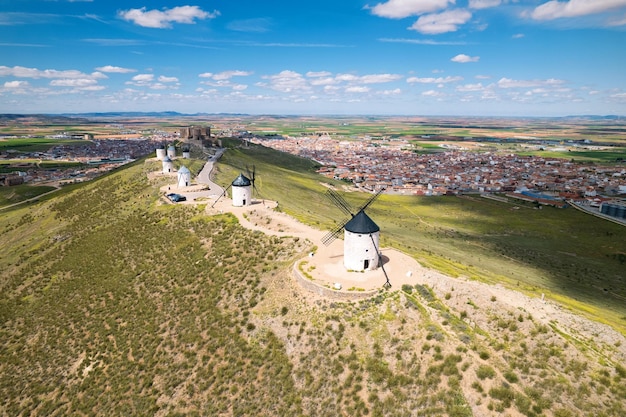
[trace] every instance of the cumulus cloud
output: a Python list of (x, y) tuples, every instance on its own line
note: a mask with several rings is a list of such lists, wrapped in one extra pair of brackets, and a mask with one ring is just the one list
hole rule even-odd
[(456, 82), (463, 80), (463, 77), (459, 76), (448, 76), (446, 77), (427, 77), (423, 78), (417, 77), (409, 77), (406, 81), (409, 83), (424, 83), (428, 84), (430, 83), (439, 84), (443, 84), (447, 83)]
[(474, 56), (474, 57), (466, 55), (467, 54), (459, 54), (452, 58), (451, 59), (452, 62), (461, 63), (463, 63), (478, 62), (480, 58), (479, 56)]
[(9, 81), (4, 83), (4, 87), (10, 89), (15, 89), (24, 88), (29, 86), (29, 83), (26, 81), (22, 81), (16, 80), (14, 81)]
[(331, 75), (331, 73), (327, 71), (320, 71), (316, 72), (310, 71), (306, 73), (307, 78), (308, 77), (327, 77)]
[(77, 70), (56, 70), (52, 69), (40, 70), (36, 68), (30, 68), (18, 66), (10, 67), (4, 66), (0, 66), (0, 76), (11, 76), (21, 78), (65, 78), (69, 79), (82, 78), (89, 78), (93, 79), (106, 78), (108, 77), (100, 72), (95, 72), (91, 74), (87, 74)]
[(172, 27), (172, 23), (190, 24), (194, 24), (197, 18), (199, 20), (210, 18), (211, 19), (219, 16), (219, 11), (208, 12), (204, 11), (198, 6), (187, 6), (180, 6), (169, 9), (157, 10), (148, 10), (144, 7), (139, 9), (131, 9), (119, 12), (119, 16), (123, 19), (134, 23), (139, 26), (153, 28), (168, 28)]
[(345, 91), (348, 93), (366, 93), (370, 91), (370, 88), (363, 86), (349, 86), (351, 87), (346, 87)]
[(475, 84), (467, 84), (460, 86), (459, 86), (455, 89), (460, 92), (472, 92), (481, 91), (485, 89), (485, 88), (482, 83), (477, 83)]
[(132, 80), (133, 82), (142, 83), (150, 82), (154, 80), (154, 74), (139, 74), (137, 75), (132, 77)]
[(370, 75), (366, 75), (359, 78), (359, 81), (366, 84), (383, 83), (391, 82), (402, 78), (404, 76), (397, 74), (372, 74)]
[(370, 8), (372, 14), (381, 17), (397, 19), (420, 15), (425, 13), (429, 13), (444, 9), (450, 4), (454, 4), (455, 0), (390, 0), (384, 3), (379, 3), (373, 7)]
[(227, 70), (229, 71), (224, 71), (219, 73), (215, 73), (207, 72), (199, 74), (199, 77), (204, 78), (210, 78), (217, 81), (227, 80), (235, 76), (249, 76), (253, 73), (248, 71), (232, 70)]
[(497, 86), (501, 88), (531, 88), (545, 86), (549, 86), (556, 87), (565, 84), (563, 80), (556, 79), (538, 80), (517, 80), (506, 78), (502, 78), (497, 82)]
[(302, 74), (289, 70), (284, 70), (277, 74), (263, 77), (262, 78), (269, 80), (269, 87), (277, 91), (287, 93), (299, 92), (306, 91), (304, 92), (310, 91), (311, 88)]
[(433, 90), (429, 90), (422, 93), (423, 96), (432, 97), (441, 97), (445, 96), (445, 94), (439, 91)]
[(502, 2), (501, 0), (469, 0), (468, 7), (474, 9), (483, 9), (495, 7), (499, 6)]
[(76, 87), (77, 88), (91, 86), (97, 84), (97, 81), (93, 79), (58, 79), (50, 81), (50, 86), (72, 87)]
[(158, 79), (159, 82), (166, 83), (178, 82), (180, 80), (176, 77), (171, 77), (163, 76), (159, 76)]
[(441, 13), (424, 15), (419, 17), (418, 20), (408, 29), (417, 31), (424, 34), (438, 34), (456, 31), (460, 25), (467, 23), (471, 19), (472, 15), (469, 11), (462, 9), (456, 9), (454, 10), (448, 10)]
[(96, 70), (106, 73), (129, 73), (136, 72), (136, 70), (134, 69), (125, 68), (116, 66), (115, 66), (108, 65), (96, 68)]
[(561, 18), (575, 17), (606, 12), (622, 7), (626, 7), (626, 0), (575, 0), (563, 1), (551, 0), (535, 8), (531, 15), (534, 20), (551, 20)]

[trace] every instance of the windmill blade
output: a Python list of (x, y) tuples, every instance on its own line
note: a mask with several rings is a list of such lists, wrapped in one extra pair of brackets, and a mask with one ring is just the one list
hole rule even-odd
[(335, 191), (331, 189), (327, 189), (326, 195), (329, 199), (332, 202), (342, 211), (347, 215), (354, 216), (352, 209), (348, 202), (340, 195)]
[(222, 197), (226, 195), (228, 190), (231, 188), (232, 184), (225, 188), (224, 190), (220, 195), (214, 202), (211, 206), (212, 209)]
[(383, 191), (385, 191), (385, 188), (381, 188), (362, 206), (361, 206), (357, 212), (362, 211), (364, 210), (376, 200)]
[(344, 227), (348, 222), (351, 219), (349, 218), (343, 221), (337, 226), (325, 235), (322, 239), (322, 243), (327, 246), (331, 244), (340, 234)]
[(384, 286), (382, 287), (391, 288), (392, 284), (391, 283), (388, 275), (384, 267), (383, 259), (382, 258), (382, 254), (376, 245), (375, 241), (372, 234), (370, 234), (370, 237), (372, 241), (372, 245), (373, 245), (378, 255), (378, 263), (382, 270), (386, 279), (386, 282), (382, 285)]

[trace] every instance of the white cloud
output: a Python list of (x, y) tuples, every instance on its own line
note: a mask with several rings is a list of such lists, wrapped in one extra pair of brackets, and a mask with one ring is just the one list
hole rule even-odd
[(173, 77), (159, 76), (158, 81), (164, 83), (168, 83), (177, 82), (180, 80), (176, 77)]
[(472, 57), (465, 54), (459, 54), (452, 58), (451, 59), (452, 62), (461, 63), (463, 63), (478, 62), (480, 58), (481, 57), (477, 56)]
[(454, 4), (455, 0), (390, 0), (384, 3), (379, 3), (373, 7), (371, 9), (372, 14), (381, 17), (397, 19), (420, 15), (426, 13), (434, 12), (438, 10), (445, 9), (450, 4)]
[(144, 7), (140, 9), (131, 9), (119, 12), (119, 16), (125, 20), (130, 21), (142, 27), (157, 28), (171, 28), (171, 23), (194, 24), (196, 19), (200, 20), (219, 16), (219, 12), (215, 11), (211, 13), (202, 10), (197, 6), (191, 6), (187, 5), (161, 10), (148, 10)]
[(520, 39), (524, 37), (525, 37), (525, 35), (521, 33), (517, 33), (519, 34), (515, 34), (511, 37), (514, 39)]
[(18, 66), (10, 67), (0, 66), (0, 76), (11, 76), (21, 78), (66, 78), (70, 79), (83, 78), (89, 78), (93, 79), (102, 78), (107, 78), (106, 75), (99, 72), (95, 72), (91, 74), (86, 74), (80, 71), (74, 70), (54, 70), (52, 69), (40, 70), (36, 68), (30, 68)]
[(322, 77), (320, 78), (315, 78), (311, 80), (310, 79), (310, 84), (316, 86), (327, 85), (331, 85), (339, 83), (339, 81), (332, 77)]
[(402, 90), (399, 88), (395, 88), (397, 89), (389, 90), (384, 90), (379, 92), (378, 94), (386, 96), (398, 95), (402, 93)]
[(606, 12), (610, 11), (614, 9), (626, 6), (626, 0), (577, 0), (561, 1), (551, 0), (535, 8), (531, 16), (536, 20), (551, 20), (560, 18), (575, 17)]
[(459, 86), (455, 89), (460, 92), (472, 92), (481, 91), (485, 89), (485, 88), (482, 83), (478, 83), (476, 84), (467, 84), (460, 86)]
[(275, 75), (265, 76), (261, 77), (270, 81), (269, 87), (274, 90), (286, 93), (291, 93), (299, 91), (309, 92), (311, 88), (302, 74), (289, 70), (285, 70)]
[(429, 90), (422, 93), (423, 96), (432, 97), (443, 97), (445, 94), (439, 91), (433, 90)]
[(495, 7), (499, 6), (502, 2), (501, 0), (469, 0), (468, 7), (474, 9), (483, 9)]
[(351, 74), (338, 74), (335, 78), (339, 81), (346, 81), (351, 82), (349, 81), (354, 81), (358, 80), (359, 77), (355, 75)]
[(556, 79), (538, 80), (515, 80), (506, 78), (502, 78), (497, 82), (497, 86), (501, 88), (531, 88), (545, 86), (549, 86), (554, 87), (561, 86), (565, 81)]
[(211, 78), (216, 81), (227, 80), (235, 76), (249, 76), (253, 74), (252, 72), (236, 70), (231, 70), (225, 71), (219, 73), (215, 73), (207, 72), (199, 74), (199, 77), (204, 78)]
[(15, 89), (29, 87), (29, 83), (26, 81), (22, 81), (16, 80), (14, 81), (9, 81), (4, 83), (4, 88)]
[(314, 78), (317, 77), (327, 77), (331, 75), (332, 75), (332, 73), (327, 71), (322, 71), (316, 72), (310, 71), (306, 73), (307, 78), (308, 77)]
[(224, 80), (229, 79), (235, 76), (248, 76), (252, 75), (252, 73), (247, 71), (233, 70), (229, 71), (225, 71), (217, 74), (215, 74), (211, 77), (215, 80)]
[(465, 24), (467, 22), (471, 19), (472, 15), (469, 11), (462, 9), (457, 9), (453, 10), (448, 10), (441, 13), (424, 15), (419, 17), (418, 20), (408, 29), (417, 31), (424, 34), (438, 34), (457, 31), (459, 25)]
[(359, 78), (359, 81), (366, 84), (381, 83), (385, 83), (394, 81), (402, 78), (404, 76), (396, 74), (372, 74), (370, 75), (366, 75)]
[(90, 86), (97, 84), (97, 81), (93, 79), (55, 79), (50, 82), (50, 86), (73, 87), (80, 88)]
[(425, 84), (431, 83), (438, 84), (456, 82), (463, 80), (463, 77), (459, 76), (448, 76), (446, 77), (426, 77), (422, 78), (418, 77), (411, 77), (406, 80), (409, 83), (427, 83)]
[(348, 87), (344, 90), (348, 93), (368, 93), (370, 90), (370, 88), (363, 86), (351, 86), (349, 87)]
[(154, 79), (154, 74), (139, 74), (137, 75), (132, 77), (132, 81), (138, 83), (143, 83), (152, 82)]
[(107, 65), (105, 66), (96, 68), (96, 70), (107, 73), (129, 73), (136, 72), (136, 70), (134, 69), (125, 68), (116, 66)]

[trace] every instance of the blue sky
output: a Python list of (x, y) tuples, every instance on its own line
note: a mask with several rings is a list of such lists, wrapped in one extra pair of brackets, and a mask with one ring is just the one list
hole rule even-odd
[(126, 0), (0, 0), (0, 113), (46, 113), (124, 111), (231, 112), (257, 114), (358, 114), (399, 115), (519, 116), (557, 116), (579, 114), (626, 114), (626, 0), (320, 0), (313, 2), (265, 0), (168, 1)]

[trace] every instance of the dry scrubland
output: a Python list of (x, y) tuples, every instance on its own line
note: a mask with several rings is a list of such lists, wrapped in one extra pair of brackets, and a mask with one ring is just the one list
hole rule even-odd
[[(621, 416), (626, 414), (626, 342), (620, 334), (609, 342), (593, 334), (608, 332), (607, 328), (589, 322), (589, 328), (574, 333), (557, 321), (536, 317), (534, 311), (510, 307), (496, 296), (465, 293), (462, 279), (440, 296), (429, 286), (403, 286), (360, 302), (329, 302), (302, 291), (290, 276), (291, 263), (311, 250), (311, 242), (295, 238), (272, 237), (242, 228), (231, 215), (205, 216), (203, 207), (165, 205), (158, 195), (159, 183), (147, 181), (149, 166), (141, 162), (90, 183), (64, 192), (51, 200), (4, 212), (0, 224), (0, 271), (0, 415), (192, 415), (237, 416), (260, 415), (287, 416)], [(281, 167), (284, 177), (303, 184), (307, 178)], [(261, 176), (260, 184), (267, 193), (271, 179)]]

